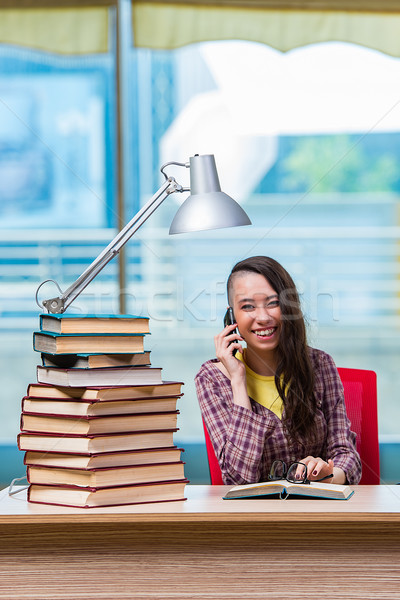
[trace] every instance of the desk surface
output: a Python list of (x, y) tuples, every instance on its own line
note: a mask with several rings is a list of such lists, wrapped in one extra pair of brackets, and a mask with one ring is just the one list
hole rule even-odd
[(66, 600), (135, 600), (225, 600), (267, 599), (274, 600), (304, 600), (311, 586), (317, 586), (317, 597), (322, 600), (373, 600), (400, 599), (399, 535), (400, 531), (400, 486), (356, 486), (354, 495), (347, 501), (308, 499), (221, 500), (229, 486), (187, 486), (187, 501), (84, 510), (26, 503), (26, 491), (8, 498), (7, 489), (0, 494), (0, 597), (22, 600), (52, 599), (62, 597)]
[(400, 486), (352, 486), (356, 493), (346, 501), (315, 499), (269, 499), (223, 500), (222, 497), (231, 486), (219, 486), (187, 485), (186, 492), (187, 501), (123, 506), (108, 508), (80, 509), (27, 503), (25, 490), (9, 497), (7, 488), (0, 493), (0, 525), (32, 523), (90, 523), (103, 522), (136, 523), (208, 522), (212, 521), (219, 522), (316, 522), (328, 521), (340, 523), (360, 522), (393, 523), (400, 523)]

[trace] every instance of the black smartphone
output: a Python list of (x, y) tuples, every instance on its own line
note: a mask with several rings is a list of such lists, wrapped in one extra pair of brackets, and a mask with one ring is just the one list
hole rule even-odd
[[(224, 319), (224, 327), (229, 326), (227, 325), (232, 325), (236, 322), (233, 311), (232, 307), (229, 306), (225, 314)], [(236, 349), (235, 349), (232, 353), (234, 357), (237, 351)], [(237, 327), (232, 333), (238, 333)]]

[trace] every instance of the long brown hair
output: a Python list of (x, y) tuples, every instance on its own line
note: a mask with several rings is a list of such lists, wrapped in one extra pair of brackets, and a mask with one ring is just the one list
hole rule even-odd
[(233, 268), (227, 282), (228, 299), (230, 297), (234, 278), (237, 273), (250, 272), (262, 275), (269, 283), (278, 295), (281, 312), (281, 332), (277, 349), (277, 356), (278, 360), (275, 376), (275, 383), (284, 406), (283, 422), (292, 437), (312, 437), (314, 429), (316, 403), (313, 391), (314, 387), (314, 374), (308, 351), (305, 323), (296, 286), (288, 272), (274, 259), (264, 256), (256, 256), (239, 261)]

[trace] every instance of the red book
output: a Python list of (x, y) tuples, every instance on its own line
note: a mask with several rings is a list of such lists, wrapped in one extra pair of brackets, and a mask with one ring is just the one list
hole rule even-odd
[(142, 450), (128, 450), (117, 452), (109, 452), (84, 455), (52, 452), (26, 451), (24, 458), (24, 464), (27, 466), (39, 466), (54, 467), (70, 469), (90, 469), (127, 466), (180, 462), (181, 454), (184, 450), (175, 446), (170, 447), (144, 449)]
[(173, 435), (178, 429), (169, 429), (171, 430), (157, 431), (135, 432), (123, 434), (115, 434), (92, 436), (86, 436), (57, 435), (46, 433), (39, 434), (27, 433), (20, 433), (17, 437), (18, 448), (23, 451), (31, 451), (50, 452), (87, 455), (155, 448), (173, 447)]
[(101, 488), (155, 482), (180, 480), (184, 479), (184, 463), (182, 462), (142, 465), (113, 466), (108, 468), (80, 469), (62, 468), (43, 466), (28, 466), (27, 471), (27, 479), (30, 484), (61, 485), (67, 485), (86, 488)]
[(126, 433), (136, 431), (148, 431), (174, 429), (177, 425), (177, 417), (179, 410), (170, 412), (143, 414), (132, 414), (97, 416), (83, 416), (79, 417), (44, 415), (35, 415), (22, 413), (21, 418), (21, 432), (44, 433), (48, 433), (75, 436), (83, 436), (120, 433)]
[(42, 415), (84, 417), (95, 416), (168, 412), (176, 411), (177, 401), (180, 396), (168, 396), (166, 397), (143, 398), (134, 399), (102, 401), (95, 400), (38, 398), (24, 397), (22, 400), (22, 412), (26, 414)]
[(28, 397), (78, 399), (105, 401), (117, 399), (121, 400), (124, 399), (176, 396), (181, 394), (181, 390), (182, 382), (170, 381), (165, 381), (159, 384), (149, 385), (109, 386), (66, 387), (49, 385), (47, 384), (33, 383), (28, 386), (27, 393)]
[(176, 501), (185, 501), (184, 490), (188, 480), (184, 479), (179, 481), (142, 484), (98, 489), (94, 488), (78, 488), (70, 486), (30, 485), (28, 492), (28, 502), (87, 508), (159, 502)]

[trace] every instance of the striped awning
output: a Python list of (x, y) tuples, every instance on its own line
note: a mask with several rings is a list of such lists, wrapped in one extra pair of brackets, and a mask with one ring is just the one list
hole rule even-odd
[[(201, 41), (238, 39), (263, 43), (282, 51), (318, 42), (335, 41), (349, 42), (373, 48), (394, 56), (400, 56), (400, 0), (290, 0), (221, 0), (214, 2), (210, 0), (132, 0), (132, 23), (134, 44), (138, 47), (161, 49), (172, 49)], [(110, 8), (118, 5), (118, 0), (0, 0), (0, 43), (18, 45), (52, 52), (68, 54), (102, 53), (109, 50)]]
[(107, 52), (109, 48), (109, 6), (115, 4), (112, 0), (82, 0), (82, 2), (63, 0), (46, 1), (42, 0), (0, 0), (0, 43), (14, 45), (63, 54), (86, 54)]
[(393, 0), (372, 1), (368, 0), (281, 0), (224, 0), (217, 2), (202, 0), (177, 0), (170, 2), (163, 0), (132, 0), (132, 22), (135, 46), (162, 49), (173, 49), (192, 43), (215, 40), (246, 40), (266, 44), (281, 51), (319, 42), (340, 41), (353, 43), (373, 48), (394, 56), (400, 56), (400, 2)]

